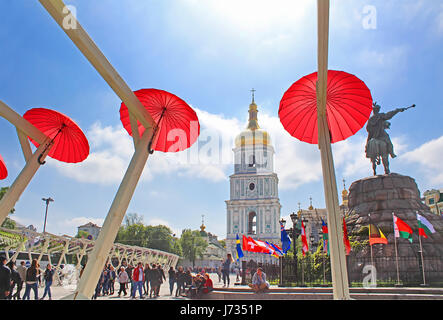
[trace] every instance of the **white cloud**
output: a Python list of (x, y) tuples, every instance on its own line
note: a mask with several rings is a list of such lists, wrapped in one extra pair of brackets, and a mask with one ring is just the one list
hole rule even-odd
[(419, 165), (418, 170), (423, 172), (430, 185), (443, 185), (443, 172), (441, 169), (441, 159), (443, 159), (443, 136), (442, 136), (438, 138), (425, 143), (418, 147), (404, 154), (400, 158), (410, 163), (414, 163)]

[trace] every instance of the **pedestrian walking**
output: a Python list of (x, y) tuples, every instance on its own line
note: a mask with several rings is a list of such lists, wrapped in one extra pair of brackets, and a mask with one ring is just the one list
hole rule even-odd
[(44, 293), (41, 299), (42, 301), (46, 296), (48, 294), (49, 300), (52, 300), (50, 287), (51, 287), (53, 280), (54, 270), (50, 264), (48, 264), (45, 271), (43, 275), (43, 277), (45, 281), (45, 286)]
[(149, 278), (151, 273), (150, 272), (150, 267), (148, 263), (145, 264), (144, 273), (145, 277), (144, 286), (144, 293), (147, 297), (149, 293)]
[(20, 283), (21, 281), (20, 276), (17, 271), (16, 268), (15, 262), (11, 260), (10, 262), (5, 265), (10, 269), (11, 275), (11, 283), (10, 287), (9, 294), (6, 298), (7, 300), (11, 300), (13, 297), (13, 295), (14, 287)]
[(159, 275), (159, 285), (157, 286), (156, 293), (157, 298), (159, 295), (161, 285), (163, 282), (163, 280), (167, 281), (166, 280), (165, 274), (161, 265), (159, 264), (158, 263), (157, 268)]
[(158, 289), (161, 283), (160, 278), (161, 280), (161, 275), (155, 264), (152, 264), (151, 270), (150, 273), (150, 284), (151, 288), (150, 292), (150, 296), (151, 298), (153, 293), (155, 298), (156, 297), (157, 297)]
[(129, 279), (128, 275), (123, 266), (121, 266), (120, 269), (120, 271), (118, 275), (118, 281), (120, 285), (120, 288), (118, 293), (118, 297), (120, 297), (121, 293), (123, 292), (125, 297), (127, 295), (126, 286), (127, 282), (128, 284)]
[(105, 269), (103, 271), (102, 290), (102, 292), (103, 296), (110, 294), (109, 293), (109, 273), (105, 266)]
[(175, 276), (177, 285), (176, 290), (175, 296), (177, 297), (182, 295), (184, 293), (185, 289), (185, 274), (182, 266), (178, 266), (180, 267), (178, 268)]
[(38, 285), (40, 273), (39, 266), (37, 259), (33, 259), (30, 267), (27, 269), (25, 282), (26, 284), (25, 289), (25, 293), (23, 297), (23, 300), (29, 300), (30, 298), (30, 294), (31, 288), (34, 292), (34, 296), (35, 300), (38, 300)]
[(10, 292), (11, 280), (11, 272), (9, 268), (6, 265), (7, 260), (5, 256), (1, 256), (0, 259), (0, 300), (5, 300), (7, 296), (9, 296)]
[(222, 265), (222, 273), (224, 286), (222, 287), (226, 287), (226, 283), (229, 288), (230, 283), (230, 266), (233, 261), (232, 256), (230, 253), (228, 253), (226, 258)]
[(17, 266), (17, 272), (19, 273), (21, 281), (20, 282), (18, 285), (17, 290), (13, 297), (14, 299), (21, 300), (21, 298), (20, 293), (23, 287), (23, 284), (26, 280), (26, 271), (27, 269), (25, 265), (25, 261), (21, 261), (19, 266)]
[(145, 278), (144, 280), (144, 270), (141, 262), (139, 262), (133, 272), (133, 275), (134, 287), (132, 291), (132, 298), (135, 299), (137, 289), (139, 291), (140, 299), (143, 299), (143, 296), (142, 289)]
[(109, 294), (111, 295), (115, 294), (114, 293), (115, 288), (114, 288), (116, 277), (116, 273), (113, 266), (111, 264), (109, 267)]
[(127, 273), (129, 278), (129, 281), (127, 285), (127, 289), (129, 289), (129, 283), (131, 284), (130, 291), (129, 291), (131, 295), (134, 287), (134, 283), (132, 275), (134, 268), (132, 265), (128, 264), (126, 270)]
[(170, 291), (170, 295), (172, 296), (174, 287), (174, 283), (176, 282), (176, 272), (172, 266), (171, 266), (168, 272), (169, 284)]

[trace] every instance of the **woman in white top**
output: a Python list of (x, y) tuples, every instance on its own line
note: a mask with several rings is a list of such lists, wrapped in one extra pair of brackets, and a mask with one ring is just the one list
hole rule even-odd
[(129, 277), (123, 266), (122, 266), (118, 275), (118, 281), (120, 284), (120, 288), (118, 293), (118, 297), (120, 297), (121, 293), (124, 292), (125, 297), (127, 293), (126, 290), (126, 283), (129, 282)]

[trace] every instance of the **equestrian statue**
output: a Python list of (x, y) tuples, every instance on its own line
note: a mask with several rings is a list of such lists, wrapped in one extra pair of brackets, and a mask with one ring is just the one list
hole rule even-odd
[(366, 128), (368, 135), (365, 149), (366, 157), (371, 159), (374, 175), (376, 175), (376, 167), (382, 163), (383, 163), (385, 174), (390, 174), (389, 165), (389, 156), (395, 158), (394, 148), (389, 136), (385, 130), (390, 129), (390, 122), (386, 120), (392, 119), (397, 113), (402, 112), (410, 108), (415, 107), (415, 104), (405, 108), (398, 108), (392, 111), (385, 113), (380, 113), (380, 107), (375, 101), (373, 104), (373, 115), (369, 119)]

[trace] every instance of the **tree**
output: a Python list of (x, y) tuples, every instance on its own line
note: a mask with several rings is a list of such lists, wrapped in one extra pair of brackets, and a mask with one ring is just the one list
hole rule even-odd
[(126, 226), (129, 226), (137, 224), (143, 224), (143, 218), (142, 216), (137, 214), (138, 213), (127, 213), (125, 217), (125, 222)]
[(191, 261), (194, 267), (195, 265), (195, 261), (197, 257), (202, 257), (208, 245), (208, 243), (202, 238), (199, 230), (184, 229), (181, 236), (180, 241), (183, 256)]
[(89, 235), (89, 233), (83, 230), (79, 230), (76, 236), (74, 237), (77, 238), (87, 238)]
[(125, 218), (125, 224), (120, 227), (115, 241), (119, 243), (136, 246), (144, 247), (161, 250), (166, 252), (170, 252), (181, 255), (181, 248), (180, 244), (174, 236), (170, 228), (164, 225), (152, 226), (143, 224), (143, 217), (135, 213), (128, 213)]

